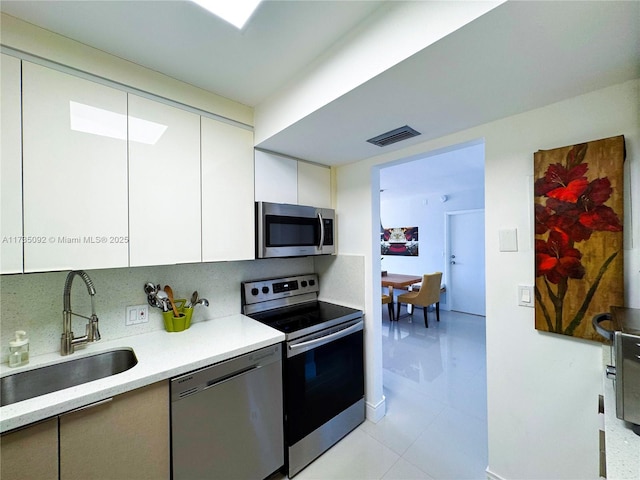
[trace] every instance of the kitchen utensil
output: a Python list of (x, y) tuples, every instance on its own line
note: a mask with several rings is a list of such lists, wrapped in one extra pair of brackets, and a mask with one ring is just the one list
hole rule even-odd
[(207, 307), (209, 306), (209, 301), (205, 298), (200, 298), (195, 302), (194, 306), (195, 308), (195, 305), (202, 304)]
[(155, 294), (155, 290), (153, 294), (148, 294), (147, 299), (150, 306), (158, 308), (162, 308), (162, 307), (158, 299)]
[(175, 317), (179, 317), (180, 315), (177, 308), (176, 307), (174, 301), (174, 297), (173, 292), (170, 286), (169, 285), (165, 285), (164, 290), (167, 295)]
[(159, 290), (156, 294), (157, 299), (160, 300), (161, 303), (163, 307), (163, 311), (168, 311), (168, 308), (167, 303), (169, 299), (168, 295), (165, 291)]
[(194, 306), (198, 300), (198, 292), (196, 291), (194, 291), (189, 301), (186, 306), (188, 308), (190, 308)]

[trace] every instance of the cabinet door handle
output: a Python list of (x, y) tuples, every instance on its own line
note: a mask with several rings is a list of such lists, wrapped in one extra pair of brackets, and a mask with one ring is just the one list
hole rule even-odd
[(86, 405), (64, 413), (61, 415), (64, 415), (72, 413), (90, 409), (110, 402), (114, 399), (111, 397), (106, 399)]

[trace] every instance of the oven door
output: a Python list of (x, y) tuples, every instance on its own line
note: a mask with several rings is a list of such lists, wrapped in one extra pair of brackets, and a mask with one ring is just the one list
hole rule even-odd
[(285, 364), (285, 434), (287, 446), (291, 447), (336, 417), (358, 404), (362, 406), (361, 411), (347, 421), (348, 425), (337, 427), (347, 430), (338, 434), (336, 441), (364, 420), (363, 322), (362, 317), (287, 343), (287, 359)]

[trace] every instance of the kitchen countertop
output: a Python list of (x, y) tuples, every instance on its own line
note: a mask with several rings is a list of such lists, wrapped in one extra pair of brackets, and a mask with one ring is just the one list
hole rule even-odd
[[(604, 388), (605, 410), (604, 414), (605, 430), (606, 468), (607, 478), (613, 480), (640, 480), (640, 437), (632, 431), (629, 423), (617, 418), (616, 413), (615, 395), (613, 381), (605, 376), (603, 382)], [(603, 344), (603, 359), (604, 367), (615, 364), (611, 354), (611, 347)]]
[(0, 433), (4, 432), (120, 394), (240, 355), (284, 341), (284, 334), (274, 329), (240, 314), (193, 323), (190, 328), (182, 332), (169, 333), (164, 330), (112, 340), (101, 340), (64, 357), (54, 353), (32, 357), (28, 365), (18, 368), (11, 368), (6, 364), (0, 365), (0, 376), (11, 374), (98, 353), (125, 348), (133, 349), (138, 360), (137, 365), (127, 371), (115, 375), (5, 406), (0, 408)]

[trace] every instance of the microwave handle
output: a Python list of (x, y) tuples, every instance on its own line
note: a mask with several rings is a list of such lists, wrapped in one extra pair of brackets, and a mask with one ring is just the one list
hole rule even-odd
[(317, 215), (320, 226), (320, 239), (318, 247), (319, 250), (322, 250), (324, 243), (324, 238), (325, 234), (324, 229), (324, 222), (322, 216), (322, 212), (318, 211)]

